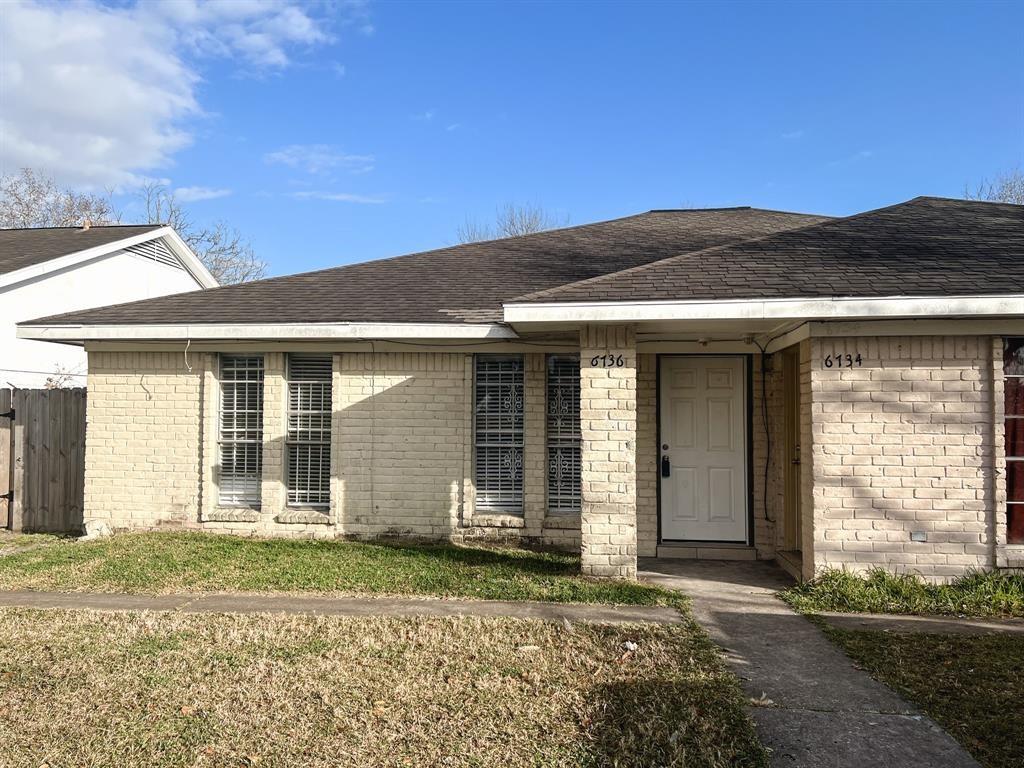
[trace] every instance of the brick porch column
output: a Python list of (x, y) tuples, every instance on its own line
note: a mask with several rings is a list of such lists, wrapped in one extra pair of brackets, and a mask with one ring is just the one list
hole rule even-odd
[(637, 498), (636, 462), (636, 432), (637, 360), (634, 328), (627, 326), (595, 326), (584, 326), (580, 333), (582, 501), (581, 520), (581, 570), (584, 575), (628, 579), (636, 579), (636, 520)]

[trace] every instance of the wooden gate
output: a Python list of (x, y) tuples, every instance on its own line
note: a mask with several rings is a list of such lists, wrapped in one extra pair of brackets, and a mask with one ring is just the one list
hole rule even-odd
[(85, 434), (86, 428), (86, 389), (77, 388), (44, 390), (0, 390), (0, 526), (16, 531), (80, 532), (83, 523)]

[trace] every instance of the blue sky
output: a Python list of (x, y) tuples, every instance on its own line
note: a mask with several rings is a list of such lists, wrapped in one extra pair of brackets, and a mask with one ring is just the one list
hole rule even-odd
[[(6, 172), (28, 161), (79, 187), (117, 183), (126, 195), (140, 179), (157, 178), (185, 191), (195, 220), (227, 219), (248, 237), (276, 275), (451, 244), (467, 216), (485, 222), (503, 202), (536, 203), (575, 224), (658, 208), (744, 205), (833, 214), (848, 214), (924, 194), (959, 196), (965, 185), (1024, 164), (1024, 3), (671, 4), (667, 3), (345, 3), (293, 6), (282, 0), (243, 14), (240, 5), (174, 6), (157, 21), (172, 32), (158, 32), (153, 9), (78, 4), (74, 11), (103, 28), (99, 35), (132, 36), (153, 48), (154, 61), (111, 59), (105, 67), (144, 73), (171, 105), (162, 113), (127, 83), (107, 78), (113, 92), (102, 106), (108, 112), (131, 104), (140, 116), (132, 134), (97, 117), (90, 139), (36, 154), (8, 124), (0, 138), (0, 164)], [(0, 23), (10, 35), (68, 12), (45, 3), (21, 3), (22, 16), (0, 11)], [(0, 100), (37, 131), (40, 107), (8, 85)], [(82, 147), (103, 146), (106, 159), (86, 166), (79, 156)], [(47, 61), (52, 52), (22, 50), (21, 61)]]

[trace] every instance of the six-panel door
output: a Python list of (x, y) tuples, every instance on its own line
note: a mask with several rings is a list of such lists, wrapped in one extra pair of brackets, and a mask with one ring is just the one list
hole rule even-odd
[(746, 390), (745, 358), (733, 356), (663, 356), (660, 365), (660, 426), (661, 540), (746, 542), (748, 533), (747, 497)]

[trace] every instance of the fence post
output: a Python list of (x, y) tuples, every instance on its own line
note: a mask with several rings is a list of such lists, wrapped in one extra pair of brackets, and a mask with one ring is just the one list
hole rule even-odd
[(15, 416), (11, 423), (13, 437), (11, 452), (11, 482), (13, 493), (13, 500), (10, 506), (10, 529), (14, 532), (22, 533), (24, 525), (25, 480), (26, 468), (25, 445), (25, 412), (26, 402), (25, 393), (20, 390), (15, 390), (12, 399), (12, 406), (15, 411)]
[(12, 405), (12, 394), (10, 389), (0, 389), (0, 528), (9, 528), (11, 523), (9, 494), (14, 486), (11, 475), (12, 469), (12, 452), (11, 448), (12, 434), (12, 418), (2, 415), (10, 412)]

